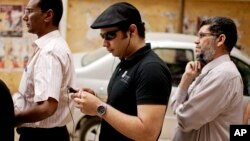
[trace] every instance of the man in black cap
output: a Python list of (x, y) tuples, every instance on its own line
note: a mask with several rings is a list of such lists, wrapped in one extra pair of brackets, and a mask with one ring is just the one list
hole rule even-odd
[(80, 108), (83, 113), (90, 115), (97, 115), (102, 118), (101, 129), (99, 140), (102, 141), (108, 141), (112, 140), (117, 141), (126, 141), (130, 140), (145, 141), (155, 141), (159, 138), (163, 122), (172, 85), (171, 79), (171, 75), (166, 65), (151, 49), (150, 44), (145, 44), (145, 28), (138, 10), (130, 4), (125, 2), (120, 2), (112, 5), (103, 12), (94, 22), (90, 27), (94, 29), (100, 29), (100, 34), (103, 39), (103, 45), (114, 56), (118, 57), (122, 60), (118, 65), (112, 76), (108, 86), (108, 96), (107, 103), (105, 103), (93, 95), (93, 91), (85, 88), (81, 91), (75, 94), (76, 107)]

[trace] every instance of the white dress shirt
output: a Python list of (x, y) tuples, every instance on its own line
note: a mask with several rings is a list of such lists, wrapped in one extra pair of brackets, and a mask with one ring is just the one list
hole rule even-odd
[(66, 42), (60, 34), (58, 30), (55, 30), (43, 36), (35, 41), (37, 48), (34, 55), (30, 60), (28, 64), (23, 73), (19, 88), (19, 96), (15, 102), (15, 108), (19, 110), (25, 110), (29, 109), (32, 104), (38, 102), (42, 101), (46, 101), (49, 97), (53, 98), (58, 101), (58, 106), (56, 112), (51, 116), (41, 121), (33, 123), (26, 123), (20, 126), (25, 127), (36, 127), (45, 128), (58, 127), (66, 125), (71, 119), (71, 114), (73, 107), (73, 102), (70, 98), (67, 92), (67, 86), (74, 86), (74, 82), (75, 76), (74, 67), (71, 52)]

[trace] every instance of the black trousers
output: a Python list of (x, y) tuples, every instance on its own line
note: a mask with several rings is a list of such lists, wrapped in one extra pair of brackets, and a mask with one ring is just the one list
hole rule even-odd
[(16, 129), (18, 134), (20, 134), (20, 136), (19, 141), (70, 141), (69, 134), (66, 126), (62, 126), (64, 127), (47, 128), (34, 128), (24, 127), (18, 128)]

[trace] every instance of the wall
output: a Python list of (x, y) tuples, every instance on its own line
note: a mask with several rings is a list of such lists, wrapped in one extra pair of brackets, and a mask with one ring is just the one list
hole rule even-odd
[(244, 52), (246, 52), (250, 57), (250, 39), (249, 41), (250, 33), (250, 28), (248, 28), (250, 21), (249, 16), (250, 18), (250, 9), (249, 11), (250, 5), (250, 1), (248, 0), (197, 0), (186, 0), (185, 9), (185, 20), (183, 21), (189, 25), (191, 25), (196, 22), (198, 17), (203, 17), (216, 16), (214, 15), (221, 16), (227, 16), (233, 19), (236, 23), (238, 30), (239, 39), (238, 41), (238, 45), (242, 46)]
[[(27, 34), (26, 34), (25, 29), (23, 29), (22, 34), (23, 37), (11, 37), (0, 35), (0, 52), (1, 58), (4, 50), (4, 57), (2, 58), (4, 62), (4, 68), (0, 68), (0, 79), (4, 80), (12, 93), (16, 92), (19, 85), (19, 81), (20, 81), (23, 68), (23, 64), (24, 58), (21, 57), (24, 50), (23, 49), (27, 47), (29, 48), (29, 44), (28, 43), (30, 38), (26, 38), (27, 36), (25, 35), (31, 36)], [(24, 6), (24, 4), (28, 1), (26, 0), (0, 0), (0, 5), (8, 5), (8, 4), (20, 6)], [(4, 12), (0, 12), (0, 18), (2, 19), (0, 22), (0, 32), (5, 31), (6, 25), (5, 27), (3, 22), (6, 22), (3, 20), (5, 17)], [(22, 16), (22, 10), (20, 13)]]
[[(248, 9), (250, 8), (250, 0), (182, 0), (185, 1), (184, 10), (184, 19), (183, 32), (187, 34), (196, 34), (198, 20), (205, 17), (214, 16), (227, 16), (235, 20), (239, 33), (239, 37), (238, 44), (242, 47), (244, 52), (248, 53), (250, 56), (250, 40), (248, 40), (248, 36), (250, 36), (250, 29), (248, 28), (250, 12)], [(94, 30), (90, 28), (91, 24), (98, 15), (111, 4), (119, 0), (69, 0), (68, 12), (67, 39), (74, 52), (91, 50), (100, 46), (101, 46), (102, 42), (99, 36), (99, 30)], [(146, 24), (147, 31), (175, 32), (179, 31), (179, 26), (180, 22), (179, 18), (180, 14), (179, 9), (181, 9), (180, 4), (180, 0), (161, 0), (163, 1), (155, 0), (126, 0), (134, 5), (140, 10), (142, 17)]]
[[(99, 35), (99, 30), (94, 30), (90, 28), (90, 26), (97, 16), (112, 3), (117, 2), (117, 0), (68, 0), (69, 7), (68, 12), (68, 33), (67, 40), (74, 51), (82, 51), (91, 50), (100, 46), (101, 46), (101, 41)], [(176, 3), (176, 0), (167, 0), (163, 1), (153, 0), (130, 0), (130, 2), (138, 8), (141, 12), (142, 18), (145, 22), (146, 27), (147, 31), (165, 31), (167, 30), (173, 32), (177, 28), (176, 25), (178, 25), (178, 3)]]
[[(183, 32), (187, 34), (196, 34), (197, 25), (199, 18), (217, 15), (232, 17), (236, 22), (239, 33), (239, 39), (238, 44), (242, 46), (244, 51), (250, 56), (250, 41), (248, 38), (250, 35), (250, 30), (247, 26), (249, 25), (250, 9), (250, 0), (185, 0), (184, 11), (184, 19)], [(87, 51), (92, 50), (101, 46), (102, 42), (99, 36), (99, 30), (94, 30), (90, 28), (90, 26), (94, 19), (105, 9), (110, 5), (119, 0), (68, 0), (67, 18), (66, 29), (66, 38), (73, 52)], [(180, 19), (181, 0), (126, 0), (136, 6), (140, 11), (146, 26), (147, 31), (177, 32), (179, 31)], [(21, 66), (19, 69), (11, 67), (7, 69), (0, 69), (0, 78), (5, 81), (11, 90), (11, 92), (16, 92), (19, 84), (23, 68)], [(30, 43), (36, 38), (26, 32), (24, 26), (23, 32), (26, 38), (20, 38), (22, 43), (19, 44), (22, 46), (30, 46)], [(0, 4), (10, 4), (25, 5), (29, 0), (0, 0)], [(7, 42), (13, 42), (14, 38), (5, 39), (4, 45), (11, 44)]]

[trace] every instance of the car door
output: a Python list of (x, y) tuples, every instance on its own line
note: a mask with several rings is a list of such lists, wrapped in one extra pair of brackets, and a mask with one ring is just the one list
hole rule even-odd
[[(153, 48), (153, 50), (167, 65), (168, 66), (172, 76), (173, 88), (172, 86), (171, 96), (174, 92), (175, 93), (177, 87), (181, 79), (183, 72), (184, 74), (186, 64), (190, 61), (194, 60), (194, 52), (192, 48), (186, 47), (162, 47), (160, 48)], [(168, 108), (165, 117), (160, 138), (161, 141), (170, 140), (174, 133), (174, 130), (177, 124), (177, 121), (175, 116), (173, 113), (169, 103), (168, 104)]]

